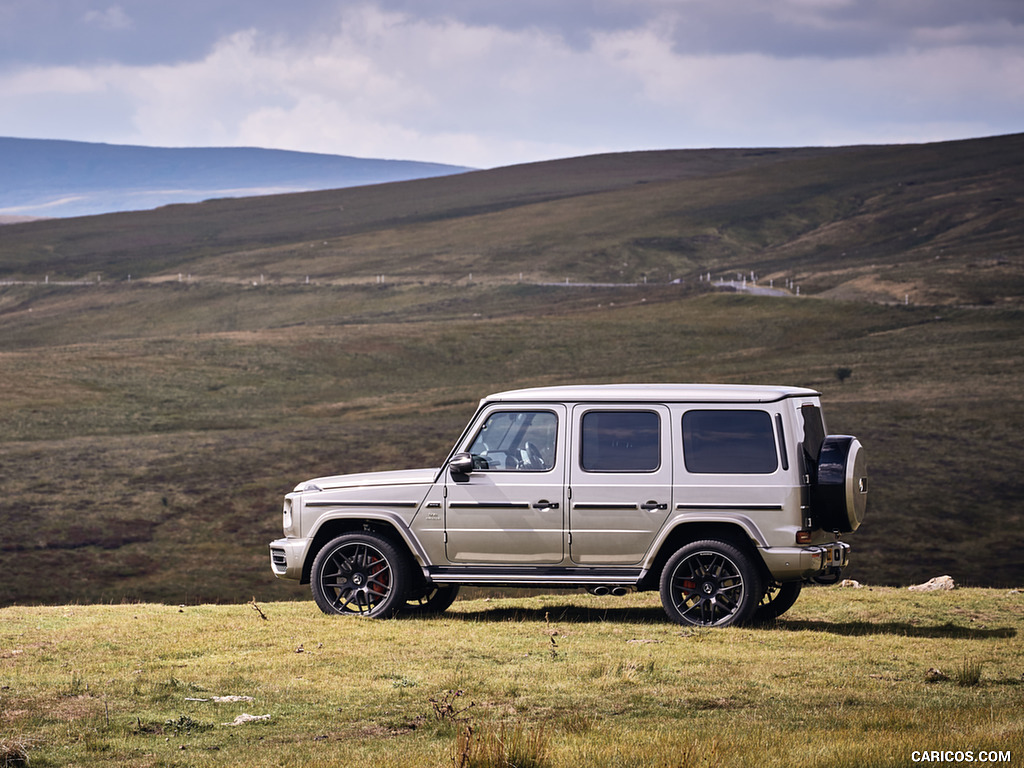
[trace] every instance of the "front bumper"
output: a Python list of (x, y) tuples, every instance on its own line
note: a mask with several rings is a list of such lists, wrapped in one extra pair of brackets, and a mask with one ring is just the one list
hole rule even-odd
[(296, 539), (284, 538), (270, 542), (270, 558), (272, 570), (277, 578), (301, 581), (304, 557), (309, 541), (305, 539)]
[(773, 578), (779, 582), (811, 579), (816, 576), (829, 573), (847, 566), (849, 562), (850, 545), (843, 542), (834, 542), (828, 544), (804, 547), (782, 547), (762, 548), (760, 552)]

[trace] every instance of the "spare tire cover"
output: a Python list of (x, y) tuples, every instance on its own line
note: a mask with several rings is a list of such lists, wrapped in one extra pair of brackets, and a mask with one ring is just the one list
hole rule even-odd
[(844, 435), (828, 435), (823, 442), (817, 469), (817, 478), (812, 497), (812, 509), (817, 525), (824, 529), (845, 532), (855, 531), (862, 522), (866, 508), (868, 483), (865, 453), (860, 443), (855, 437)]

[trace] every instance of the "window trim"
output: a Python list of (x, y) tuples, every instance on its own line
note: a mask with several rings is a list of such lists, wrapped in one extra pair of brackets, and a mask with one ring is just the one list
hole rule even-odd
[(554, 409), (546, 407), (532, 407), (520, 408), (499, 406), (485, 412), (478, 422), (479, 426), (467, 438), (465, 444), (465, 452), (472, 453), (471, 448), (487, 423), (494, 415), (505, 413), (544, 413), (552, 415), (555, 419), (554, 457), (550, 468), (544, 469), (522, 469), (474, 468), (472, 473), (493, 473), (523, 475), (529, 474), (540, 475), (554, 472), (559, 467), (560, 446), (562, 431), (562, 425), (559, 412)]
[(782, 413), (776, 413), (775, 417), (778, 445), (779, 456), (781, 459), (781, 469), (785, 472), (789, 471), (790, 466), (789, 461), (783, 417)]
[[(758, 408), (690, 408), (683, 412), (680, 418), (680, 448), (682, 456), (682, 468), (688, 475), (719, 476), (746, 476), (767, 477), (785, 471), (779, 453), (780, 442), (785, 437), (777, 434), (772, 414), (765, 410)], [(767, 420), (771, 438), (769, 442), (774, 458), (774, 467), (769, 471), (703, 471), (691, 469), (689, 462), (689, 452), (686, 448), (687, 437), (686, 418), (690, 413), (719, 413), (762, 414)]]
[[(581, 472), (596, 475), (623, 474), (641, 475), (658, 473), (664, 465), (664, 455), (663, 432), (664, 420), (660, 411), (650, 408), (637, 407), (633, 408), (625, 407), (610, 407), (606, 408), (588, 408), (580, 412), (576, 422), (579, 426), (577, 463)], [(591, 413), (644, 413), (653, 415), (657, 420), (658, 434), (657, 439), (658, 461), (656, 466), (650, 469), (589, 469), (584, 466), (584, 421)]]

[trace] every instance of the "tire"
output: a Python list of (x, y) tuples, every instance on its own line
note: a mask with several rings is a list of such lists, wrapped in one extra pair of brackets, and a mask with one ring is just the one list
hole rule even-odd
[(430, 585), (425, 593), (408, 596), (401, 611), (403, 615), (416, 616), (423, 616), (436, 615), (444, 612), (455, 600), (459, 591), (459, 585), (446, 585), (442, 586)]
[(802, 582), (786, 582), (781, 584), (773, 583), (768, 586), (755, 611), (753, 621), (758, 624), (770, 623), (782, 615), (794, 605), (802, 590)]
[(326, 614), (355, 615), (376, 618), (389, 618), (402, 608), (412, 580), (409, 560), (387, 538), (371, 533), (350, 533), (335, 538), (321, 549), (314, 560), (310, 576), (312, 594), (318, 607)]
[(747, 622), (751, 619), (763, 593), (761, 578), (751, 559), (733, 544), (716, 540), (701, 540), (684, 546), (669, 559), (662, 573), (660, 591), (663, 607), (668, 617), (679, 624), (711, 627), (723, 627)]
[(859, 441), (852, 436), (840, 435), (828, 435), (823, 442), (817, 466), (817, 478), (812, 488), (812, 512), (817, 526), (827, 531), (853, 532), (860, 526), (866, 510), (868, 483), (866, 455)]

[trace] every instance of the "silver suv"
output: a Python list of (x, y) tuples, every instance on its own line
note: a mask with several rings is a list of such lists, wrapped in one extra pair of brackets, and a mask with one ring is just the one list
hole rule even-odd
[(314, 599), (323, 612), (377, 617), (444, 611), (462, 585), (496, 587), (585, 588), (596, 594), (622, 594), (634, 590), (658, 590), (667, 616), (682, 624), (716, 626), (772, 620), (793, 605), (805, 581), (836, 581), (850, 554), (840, 535), (856, 530), (864, 516), (868, 485), (864, 451), (855, 437), (827, 434), (817, 391), (788, 387), (659, 384), (549, 387), (504, 392), (486, 396), (441, 468), (334, 476), (303, 482), (284, 498), (283, 537), (270, 544), (272, 569), (278, 577), (311, 584)]

